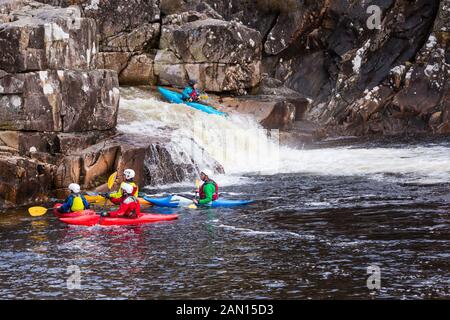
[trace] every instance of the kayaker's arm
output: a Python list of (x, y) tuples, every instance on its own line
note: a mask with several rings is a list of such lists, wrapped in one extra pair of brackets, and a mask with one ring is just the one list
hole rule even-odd
[(122, 193), (122, 183), (121, 186), (120, 186), (118, 191), (114, 193), (110, 193), (109, 196), (111, 198), (118, 199), (122, 198), (123, 194)]
[(69, 196), (68, 196), (63, 204), (58, 210), (62, 213), (66, 213), (71, 211), (71, 208), (73, 204), (73, 196), (71, 195)]
[(192, 89), (189, 87), (188, 87), (184, 89), (182, 93), (182, 99), (185, 101), (190, 99), (190, 96), (192, 92)]
[(123, 197), (121, 198), (115, 198), (111, 197), (109, 200), (114, 204), (116, 205), (120, 205), (123, 201)]
[(91, 209), (90, 208), (90, 207), (89, 203), (86, 198), (82, 195), (81, 196), (84, 206), (85, 210)]
[(209, 203), (213, 201), (213, 197), (215, 190), (215, 188), (213, 184), (206, 184), (204, 188), (205, 199), (201, 199), (197, 202), (201, 205), (209, 204)]

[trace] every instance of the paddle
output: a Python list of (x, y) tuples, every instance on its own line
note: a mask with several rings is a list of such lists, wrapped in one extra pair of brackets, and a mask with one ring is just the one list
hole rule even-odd
[[(29, 214), (34, 217), (42, 216), (46, 214), (48, 210), (52, 210), (54, 208), (48, 208), (37, 206), (36, 207), (32, 207), (28, 209)], [(107, 183), (109, 191), (111, 189), (114, 184), (115, 180), (117, 176), (117, 172), (114, 172), (108, 179), (108, 183)], [(108, 201), (105, 201), (105, 207), (107, 202)]]
[[(86, 197), (89, 202), (95, 202), (95, 203), (103, 201), (105, 198), (98, 192), (86, 191), (88, 192), (85, 192)], [(114, 184), (117, 177), (117, 172), (115, 172), (109, 177), (107, 182), (108, 190), (111, 190)]]
[(34, 217), (42, 216), (46, 214), (47, 211), (52, 209), (54, 208), (48, 208), (40, 207), (36, 206), (38, 207), (32, 207), (28, 209), (29, 214)]
[[(117, 177), (117, 172), (114, 172), (108, 179), (107, 184), (108, 190), (111, 190), (114, 184)], [(105, 198), (104, 206), (103, 207), (102, 212), (105, 211), (107, 203), (108, 203), (108, 199)]]
[[(197, 194), (200, 186), (200, 183), (198, 179), (197, 179), (195, 184), (196, 184), (195, 200), (197, 198)], [(187, 207), (190, 209), (197, 209), (197, 205), (194, 204), (194, 203), (190, 205)]]

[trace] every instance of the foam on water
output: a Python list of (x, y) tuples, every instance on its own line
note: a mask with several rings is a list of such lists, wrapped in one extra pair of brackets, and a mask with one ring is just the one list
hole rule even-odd
[[(311, 150), (297, 150), (279, 145), (278, 131), (265, 131), (251, 116), (233, 115), (227, 118), (219, 116), (212, 116), (180, 104), (171, 104), (160, 101), (149, 91), (133, 88), (122, 89), (118, 128), (122, 131), (137, 134), (161, 137), (170, 139), (172, 152), (179, 157), (180, 162), (193, 160), (202, 167), (212, 167), (204, 153), (206, 152), (223, 165), (227, 175), (220, 177), (222, 184), (248, 183), (248, 179), (242, 180), (241, 175), (293, 173), (342, 176), (365, 175), (372, 179), (387, 180), (427, 184), (446, 182), (450, 181), (450, 147), (441, 145), (417, 146), (401, 148), (358, 148), (342, 147)], [(183, 182), (175, 186), (184, 186)]]

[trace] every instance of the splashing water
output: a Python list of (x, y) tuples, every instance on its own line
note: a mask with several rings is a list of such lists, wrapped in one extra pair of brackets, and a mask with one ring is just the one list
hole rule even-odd
[(317, 175), (340, 175), (344, 176), (365, 175), (373, 179), (397, 179), (405, 182), (424, 183), (435, 183), (450, 181), (450, 146), (446, 144), (405, 146), (401, 148), (387, 147), (341, 147), (310, 150), (298, 150), (279, 145), (278, 130), (269, 131), (264, 129), (249, 115), (233, 114), (228, 117), (212, 116), (181, 104), (171, 104), (160, 101), (149, 91), (133, 88), (121, 88), (122, 96), (119, 117), (119, 129), (125, 132), (170, 138), (174, 153), (180, 155), (180, 161), (184, 161), (182, 157), (192, 158), (200, 167), (212, 167), (208, 161), (209, 157), (205, 157), (205, 151), (224, 166), (228, 179), (221, 177), (229, 183), (237, 182), (237, 177), (244, 174), (272, 175), (282, 173), (307, 173)]
[(263, 173), (273, 173), (278, 171), (279, 155), (278, 130), (269, 132), (261, 127), (256, 121), (249, 116), (239, 115), (232, 115), (226, 118), (221, 116), (209, 115), (184, 105), (167, 103), (158, 100), (149, 92), (133, 88), (122, 89), (122, 96), (119, 117), (119, 130), (128, 133), (144, 135), (169, 139), (171, 147), (180, 162), (185, 161), (179, 157), (183, 155), (192, 159), (201, 167), (212, 167), (208, 157), (205, 152), (223, 165), (227, 174), (234, 175), (252, 172)]

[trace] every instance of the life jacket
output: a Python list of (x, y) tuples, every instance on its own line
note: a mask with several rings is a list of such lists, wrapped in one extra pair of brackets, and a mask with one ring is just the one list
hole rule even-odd
[(133, 186), (134, 189), (133, 190), (132, 195), (137, 198), (138, 197), (139, 189), (137, 185), (134, 181), (130, 181), (132, 182), (125, 182), (128, 183)]
[(120, 186), (118, 191), (115, 193), (110, 194), (111, 199), (112, 198), (119, 199), (123, 197), (122, 188), (122, 184), (127, 183), (133, 186), (133, 190), (132, 195), (136, 197), (138, 197), (139, 189), (137, 185), (134, 181), (124, 181), (126, 182), (122, 182), (121, 186)]
[(192, 87), (192, 91), (190, 95), (189, 95), (191, 99), (195, 100), (193, 101), (198, 100), (199, 96), (197, 90), (193, 88)]
[(71, 208), (71, 212), (77, 212), (85, 210), (85, 206), (82, 197), (79, 195), (73, 195), (73, 200)]
[(210, 179), (210, 180), (205, 181), (201, 187), (200, 187), (199, 191), (199, 195), (200, 199), (205, 199), (206, 197), (205, 193), (204, 192), (204, 187), (208, 184), (213, 184), (215, 188), (215, 191), (213, 195), (213, 201), (217, 200), (219, 196), (219, 188), (216, 182)]
[(124, 205), (127, 206), (127, 212), (125, 212), (126, 217), (127, 216), (131, 216), (140, 217), (141, 215), (140, 208), (140, 204), (138, 198), (134, 196), (129, 196), (125, 198), (123, 202)]

